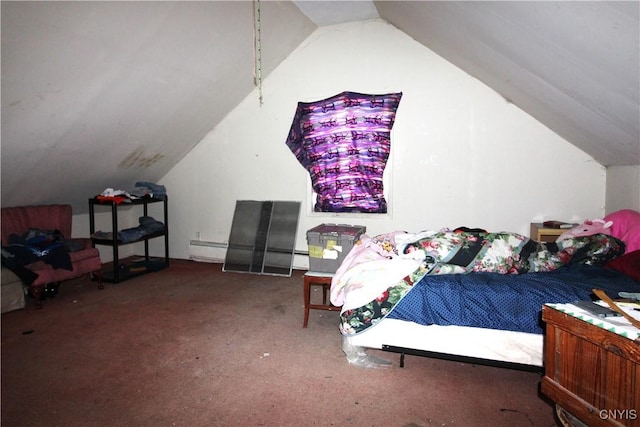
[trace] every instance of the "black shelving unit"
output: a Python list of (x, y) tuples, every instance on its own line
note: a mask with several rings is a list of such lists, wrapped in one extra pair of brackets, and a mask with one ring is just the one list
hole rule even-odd
[[(130, 202), (118, 204), (113, 201), (94, 198), (89, 199), (90, 234), (93, 246), (100, 245), (111, 246), (113, 251), (113, 271), (103, 271), (103, 280), (107, 282), (116, 283), (151, 272), (160, 270), (169, 266), (168, 207), (168, 199), (166, 195), (164, 198), (150, 198), (134, 199)], [(148, 204), (163, 203), (163, 210), (164, 218), (160, 221), (164, 222), (164, 230), (152, 234), (148, 234), (139, 239), (132, 241), (123, 242), (118, 239), (118, 211), (119, 207), (142, 206), (144, 216), (148, 216)], [(95, 206), (111, 208), (112, 228), (110, 238), (95, 237)], [(128, 259), (126, 263), (119, 258), (119, 246), (144, 242), (144, 255), (132, 260)], [(164, 257), (149, 257), (149, 240), (164, 237)]]

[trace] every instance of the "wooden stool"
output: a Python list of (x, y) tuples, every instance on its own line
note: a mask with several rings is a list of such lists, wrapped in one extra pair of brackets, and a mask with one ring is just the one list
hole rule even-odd
[[(334, 306), (330, 302), (327, 304), (327, 293), (330, 288), (333, 274), (329, 273), (306, 272), (304, 276), (304, 318), (303, 327), (306, 328), (308, 323), (309, 314), (309, 310), (312, 309), (334, 311), (340, 311), (341, 307)], [(323, 304), (311, 304), (310, 300), (311, 298), (311, 286), (323, 286)]]

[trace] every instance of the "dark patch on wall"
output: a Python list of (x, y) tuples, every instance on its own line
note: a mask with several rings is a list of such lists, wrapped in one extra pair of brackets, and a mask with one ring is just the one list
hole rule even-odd
[(165, 157), (164, 155), (158, 153), (153, 155), (149, 155), (145, 154), (144, 149), (138, 148), (132, 152), (119, 163), (118, 167), (123, 169), (136, 168), (148, 168), (150, 167)]

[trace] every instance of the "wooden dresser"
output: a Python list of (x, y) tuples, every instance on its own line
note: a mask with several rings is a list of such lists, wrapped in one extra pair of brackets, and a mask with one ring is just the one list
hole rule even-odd
[(584, 319), (569, 310), (564, 311), (553, 305), (544, 305), (541, 316), (546, 325), (545, 348), (545, 374), (541, 383), (541, 391), (558, 405), (589, 426), (640, 426), (640, 338), (635, 334), (617, 333), (597, 319)]

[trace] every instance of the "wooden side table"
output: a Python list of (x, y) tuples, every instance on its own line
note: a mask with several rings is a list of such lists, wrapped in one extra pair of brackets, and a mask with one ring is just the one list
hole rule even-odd
[(554, 242), (560, 235), (569, 230), (564, 228), (554, 228), (544, 227), (542, 223), (530, 223), (530, 238), (536, 241), (549, 242)]
[[(329, 302), (327, 302), (327, 294), (330, 289), (333, 276), (333, 273), (309, 272), (304, 274), (304, 317), (303, 328), (307, 327), (309, 315), (309, 310), (312, 309), (332, 311), (338, 311), (342, 308), (333, 305)], [(311, 304), (311, 286), (323, 286), (323, 297), (322, 304)]]
[(601, 321), (579, 316), (576, 312), (569, 309), (565, 312), (546, 304), (542, 310), (542, 319), (546, 324), (545, 347), (545, 374), (541, 382), (541, 392), (554, 401), (558, 407), (562, 408), (591, 427), (604, 426), (640, 426), (640, 337), (624, 336), (615, 332)]

